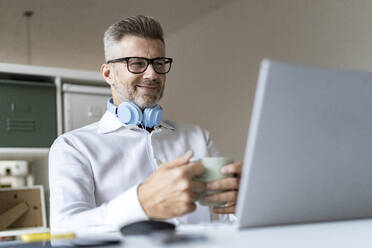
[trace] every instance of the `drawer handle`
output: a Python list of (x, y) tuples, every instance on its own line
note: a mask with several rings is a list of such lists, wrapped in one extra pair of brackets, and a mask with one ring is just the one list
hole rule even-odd
[(36, 128), (36, 121), (34, 120), (30, 120), (12, 119), (7, 119), (7, 131), (17, 131), (30, 132), (34, 132)]

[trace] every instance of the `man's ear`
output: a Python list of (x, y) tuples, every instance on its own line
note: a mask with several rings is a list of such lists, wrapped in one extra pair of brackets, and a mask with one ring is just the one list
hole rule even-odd
[(101, 68), (100, 69), (102, 75), (106, 82), (111, 86), (113, 84), (114, 80), (114, 72), (112, 66), (111, 66), (108, 64), (102, 64)]

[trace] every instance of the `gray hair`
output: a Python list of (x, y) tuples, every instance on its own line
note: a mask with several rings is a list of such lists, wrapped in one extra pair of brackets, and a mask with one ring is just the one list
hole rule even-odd
[(117, 43), (126, 35), (134, 35), (143, 38), (160, 39), (164, 44), (163, 32), (162, 28), (159, 22), (152, 17), (148, 16), (140, 15), (129, 17), (121, 20), (113, 24), (105, 31), (104, 36), (104, 49), (106, 62), (109, 58), (109, 51), (111, 47)]

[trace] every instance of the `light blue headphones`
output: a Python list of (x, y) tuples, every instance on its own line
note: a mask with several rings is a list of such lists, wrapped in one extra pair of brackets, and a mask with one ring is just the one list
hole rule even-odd
[(127, 125), (129, 124), (133, 124), (137, 125), (141, 124), (145, 127), (152, 128), (161, 124), (162, 118), (162, 109), (160, 105), (156, 105), (152, 107), (145, 108), (143, 112), (137, 105), (131, 102), (122, 102), (119, 106), (115, 106), (111, 97), (107, 102), (107, 109), (118, 117), (118, 118), (122, 123)]

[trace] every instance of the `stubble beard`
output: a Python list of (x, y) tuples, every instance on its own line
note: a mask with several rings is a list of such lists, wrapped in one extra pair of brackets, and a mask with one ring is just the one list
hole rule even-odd
[(140, 82), (132, 82), (131, 84), (121, 83), (120, 81), (116, 80), (115, 81), (115, 82), (112, 86), (116, 92), (116, 96), (120, 103), (125, 101), (126, 102), (132, 102), (134, 103), (142, 109), (156, 105), (159, 102), (163, 95), (164, 87), (162, 89), (162, 84), (159, 82), (154, 83), (154, 82), (143, 81), (141, 84), (148, 85), (157, 85), (158, 89), (158, 90), (157, 94), (151, 95), (153, 94), (139, 94), (136, 87), (139, 83)]

